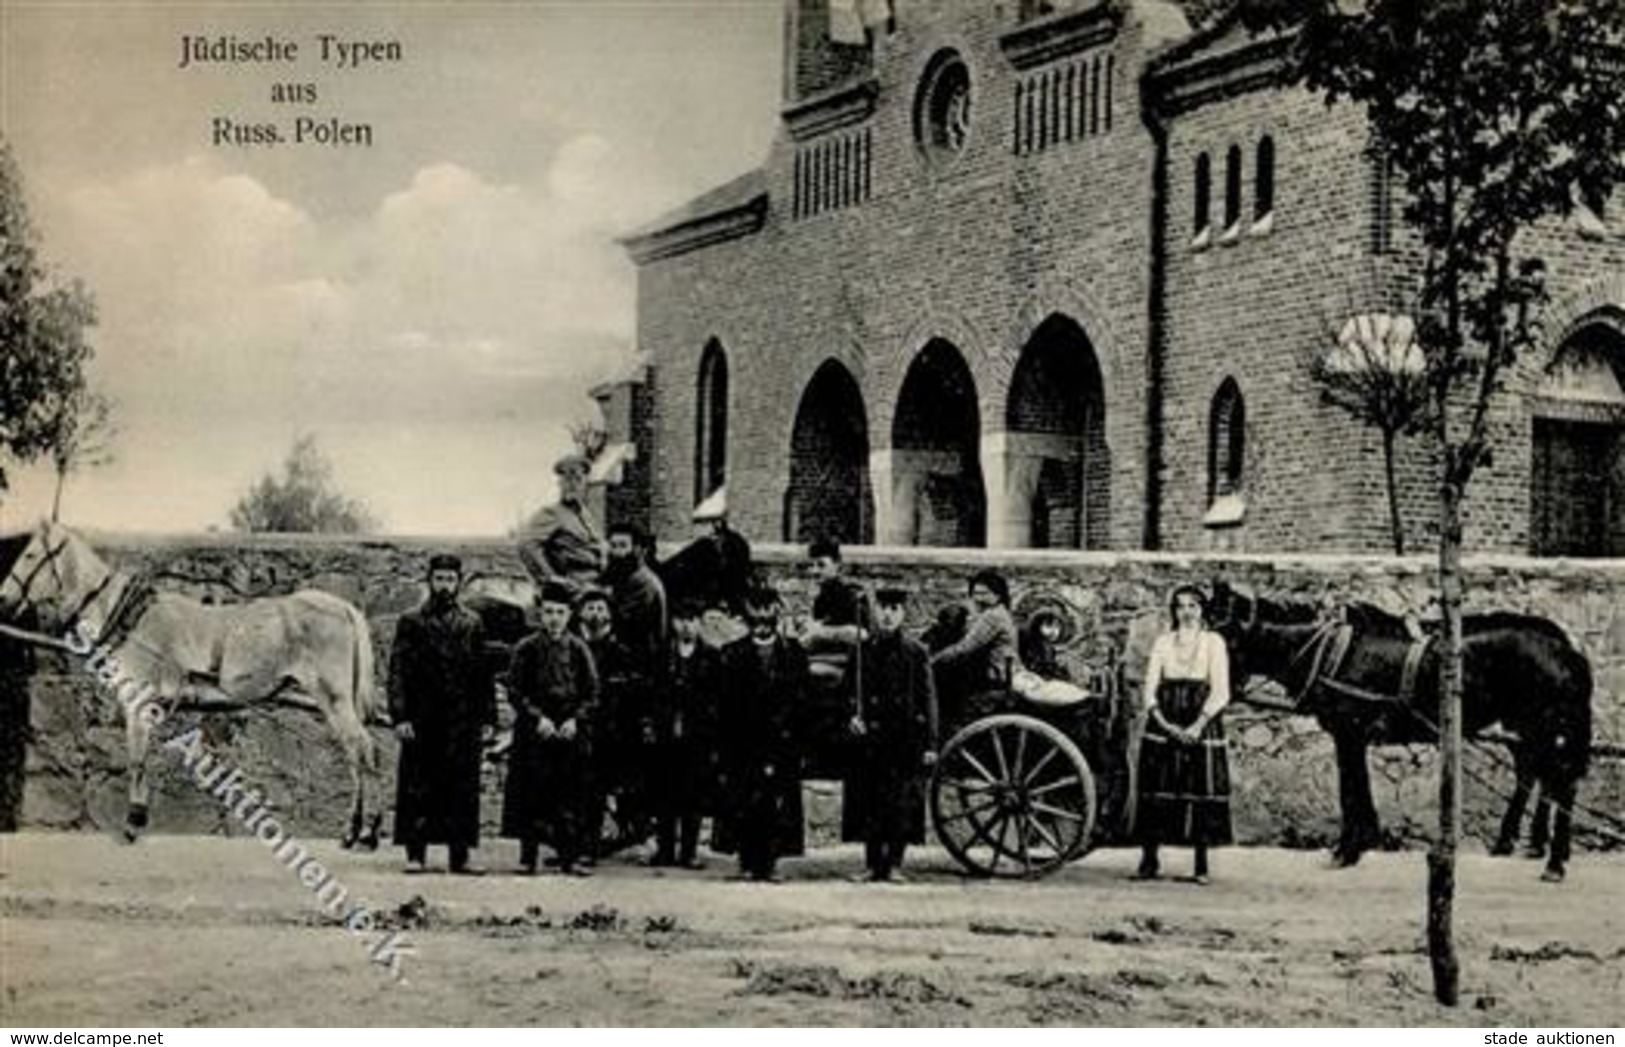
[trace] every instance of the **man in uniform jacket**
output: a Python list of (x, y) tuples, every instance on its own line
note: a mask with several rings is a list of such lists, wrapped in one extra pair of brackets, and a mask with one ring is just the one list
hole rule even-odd
[(562, 582), (574, 593), (597, 582), (605, 564), (605, 542), (586, 505), (586, 494), (589, 463), (582, 455), (570, 454), (559, 459), (554, 466), (560, 493), (559, 501), (544, 507), (526, 522), (520, 532), (517, 551), (524, 566), (539, 585), (549, 580)]
[(696, 855), (701, 820), (709, 808), (715, 784), (715, 725), (720, 675), (719, 653), (700, 638), (701, 605), (694, 601), (682, 601), (673, 610), (672, 631), (657, 683), (650, 693), (655, 742), (650, 795), (656, 822), (657, 850), (650, 863), (655, 866), (701, 867)]
[(597, 826), (588, 822), (592, 795), (592, 744), (599, 704), (599, 679), (586, 643), (568, 631), (572, 594), (564, 584), (550, 581), (542, 586), (540, 629), (516, 646), (509, 675), (508, 693), (516, 714), (504, 804), (503, 835), (520, 840), (523, 872), (535, 873), (540, 841), (547, 840), (555, 850), (561, 873), (588, 876), (580, 861), (591, 853)]
[(494, 681), (485, 656), (482, 621), (458, 602), (462, 565), (455, 556), (440, 554), (429, 560), (429, 596), (422, 606), (401, 616), (397, 623), (389, 677), (390, 710), (400, 744), (394, 837), (406, 850), (410, 871), (423, 871), (429, 845), (446, 844), (452, 873), (474, 873), (468, 864), (469, 850), (479, 845), (482, 749), (496, 722)]
[(773, 881), (778, 858), (804, 853), (803, 818), (796, 733), (796, 712), (803, 701), (808, 673), (806, 654), (798, 643), (781, 634), (779, 596), (771, 589), (757, 589), (746, 601), (747, 635), (727, 645), (722, 652), (723, 683), (720, 722), (725, 797), (738, 850), (741, 876), (758, 881)]
[(924, 841), (924, 778), (935, 761), (936, 701), (929, 653), (925, 647), (902, 632), (908, 596), (907, 589), (887, 587), (876, 592), (875, 632), (864, 641), (848, 674), (854, 705), (850, 728), (859, 752), (844, 787), (842, 817), (843, 840), (864, 842), (868, 880), (880, 882), (901, 879), (900, 868), (907, 843)]

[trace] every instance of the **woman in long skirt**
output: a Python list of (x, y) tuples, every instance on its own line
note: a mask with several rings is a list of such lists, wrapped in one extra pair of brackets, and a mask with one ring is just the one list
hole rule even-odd
[(1229, 768), (1221, 715), (1230, 698), (1228, 657), (1222, 637), (1205, 629), (1205, 601), (1199, 589), (1184, 584), (1175, 590), (1169, 603), (1174, 629), (1159, 636), (1153, 645), (1144, 685), (1146, 720), (1138, 767), (1136, 836), (1143, 849), (1137, 879), (1154, 879), (1160, 875), (1159, 846), (1165, 844), (1194, 848), (1193, 883), (1206, 884), (1209, 875), (1208, 848), (1232, 843)]

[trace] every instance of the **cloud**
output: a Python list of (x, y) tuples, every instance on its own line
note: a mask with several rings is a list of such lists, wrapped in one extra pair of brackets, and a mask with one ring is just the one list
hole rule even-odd
[[(118, 484), (106, 476), (107, 490), (170, 485), (186, 489), (185, 512), (218, 503), (217, 519), (254, 474), (277, 461), (294, 431), (334, 432), (325, 442), (344, 475), (347, 446), (357, 450), (351, 486), (400, 529), (466, 531), (482, 510), (495, 530), (512, 521), (513, 481), (493, 471), (484, 481), (489, 504), (480, 509), (481, 463), (465, 466), (456, 518), (437, 519), (419, 492), (399, 490), (422, 458), (422, 432), (436, 431), (476, 460), (482, 439), (494, 447), (490, 460), (511, 471), (532, 449), (563, 447), (565, 424), (591, 410), (584, 393), (630, 347), (634, 321), (633, 271), (611, 236), (647, 207), (655, 188), (616, 174), (629, 169), (608, 141), (584, 135), (559, 148), (545, 177), (533, 185), (498, 184), (448, 161), (426, 166), (360, 218), (324, 222), (217, 160), (196, 158), (42, 196), (42, 221), (53, 256), (90, 284), (101, 306), (97, 374), (120, 404), (125, 438)], [(210, 453), (174, 455), (178, 433), (196, 432)], [(213, 519), (188, 519), (151, 526), (203, 526)], [(89, 497), (98, 478), (81, 480)]]

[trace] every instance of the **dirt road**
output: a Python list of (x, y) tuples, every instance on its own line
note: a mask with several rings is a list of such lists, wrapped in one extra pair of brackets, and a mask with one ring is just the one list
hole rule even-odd
[(919, 852), (910, 884), (873, 886), (845, 882), (859, 863), (853, 848), (830, 849), (786, 865), (783, 885), (729, 883), (724, 858), (701, 872), (660, 873), (612, 860), (591, 880), (511, 876), (514, 852), (500, 843), (480, 852), (493, 873), (477, 879), (401, 874), (399, 852), (351, 855), (323, 842), (311, 848), (348, 890), (401, 925), (414, 950), (404, 958), (405, 983), (393, 983), (352, 935), (320, 910), (311, 893), (255, 840), (156, 836), (130, 848), (99, 836), (30, 834), (0, 838), (0, 1024), (34, 1026), (545, 1024), (720, 1025), (894, 1024), (1619, 1026), (1625, 1014), (1625, 856), (1581, 856), (1563, 886), (1539, 884), (1537, 864), (1469, 855), (1462, 860), (1459, 935), (1464, 961), (1464, 1007), (1447, 1011), (1432, 1004), (1421, 934), (1423, 854), (1372, 854), (1358, 869), (1329, 872), (1320, 854), (1261, 848), (1221, 851), (1212, 885), (1130, 882), (1131, 852), (1099, 851), (1042, 883), (965, 882), (937, 849)]

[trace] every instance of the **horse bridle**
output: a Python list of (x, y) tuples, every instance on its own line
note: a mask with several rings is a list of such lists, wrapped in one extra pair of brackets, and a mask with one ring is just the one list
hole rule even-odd
[[(18, 591), (14, 602), (19, 609), (29, 606), (31, 594), (35, 583), (46, 568), (50, 567), (55, 582), (59, 591), (66, 588), (66, 582), (57, 561), (70, 545), (70, 537), (64, 536), (59, 544), (52, 548), (48, 537), (44, 538), (45, 553), (23, 579), (15, 582)], [(63, 618), (60, 628), (65, 632), (74, 630), (85, 610), (111, 586), (117, 573), (109, 568), (100, 582), (91, 588)], [(94, 638), (93, 643), (101, 643), (115, 623), (110, 620), (104, 628), (104, 635)], [(7, 575), (6, 586), (13, 583), (15, 575)], [(5, 586), (0, 586), (0, 595), (4, 594)]]
[[(1319, 682), (1326, 653), (1339, 627), (1338, 621), (1328, 619), (1322, 622), (1311, 634), (1287, 659), (1285, 670), (1289, 674), (1307, 658), (1314, 657), (1304, 683), (1289, 705), (1284, 706), (1273, 702), (1260, 702), (1248, 695), (1248, 700), (1265, 707), (1295, 711), (1301, 711), (1306, 700)], [(1254, 637), (1263, 623), (1260, 615), (1261, 601), (1257, 598), (1230, 591), (1226, 611), (1226, 622), (1238, 626), (1238, 638), (1246, 640)], [(1230, 611), (1238, 599), (1246, 601), (1246, 615), (1244, 619), (1236, 619)], [(1249, 677), (1260, 674), (1248, 673)]]
[(15, 572), (8, 574), (4, 584), (0, 586), (0, 597), (4, 597), (6, 587), (15, 584), (18, 590), (15, 602), (18, 609), (27, 606), (34, 583), (47, 566), (51, 567), (55, 578), (60, 588), (65, 582), (55, 561), (65, 551), (69, 543), (66, 537), (53, 550), (47, 537), (43, 539), (45, 546), (45, 553), (24, 578), (17, 581)]

